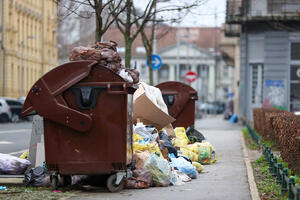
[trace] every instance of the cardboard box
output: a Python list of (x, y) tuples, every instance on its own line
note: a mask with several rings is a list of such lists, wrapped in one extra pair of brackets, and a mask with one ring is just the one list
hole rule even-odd
[(164, 112), (153, 103), (146, 95), (144, 89), (142, 85), (139, 85), (139, 87), (134, 94), (133, 117), (134, 121), (136, 124), (138, 118), (141, 122), (142, 122), (147, 125), (152, 125), (156, 127), (159, 130), (163, 128), (171, 123), (175, 121), (175, 119), (169, 115)]

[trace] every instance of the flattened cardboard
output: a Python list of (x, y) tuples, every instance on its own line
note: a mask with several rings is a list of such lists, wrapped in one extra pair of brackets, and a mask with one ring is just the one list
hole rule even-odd
[(176, 138), (176, 137), (173, 126), (171, 125), (173, 124), (169, 124), (165, 127), (164, 128), (167, 133), (169, 138)]
[(175, 119), (164, 112), (155, 105), (146, 95), (142, 86), (140, 86), (138, 90), (134, 93), (133, 119), (136, 123), (137, 119), (138, 119), (145, 124), (152, 125), (156, 127), (159, 130), (163, 128), (169, 124), (175, 121)]

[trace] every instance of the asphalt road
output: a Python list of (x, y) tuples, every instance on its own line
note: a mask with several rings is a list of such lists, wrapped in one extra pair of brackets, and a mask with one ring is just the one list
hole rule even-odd
[(0, 153), (10, 154), (16, 156), (17, 156), (21, 155), (24, 151), (24, 150), (28, 149), (30, 141), (31, 130), (32, 126), (32, 122), (22, 122), (18, 123), (0, 123)]

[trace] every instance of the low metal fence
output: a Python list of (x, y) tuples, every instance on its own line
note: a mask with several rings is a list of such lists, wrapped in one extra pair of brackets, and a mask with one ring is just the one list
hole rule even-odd
[(288, 169), (283, 167), (282, 163), (278, 162), (278, 160), (274, 154), (269, 147), (267, 147), (264, 143), (261, 145), (261, 136), (260, 136), (253, 130), (251, 126), (247, 125), (246, 126), (250, 134), (253, 141), (257, 143), (257, 144), (262, 146), (262, 151), (268, 164), (269, 164), (269, 170), (271, 175), (275, 178), (277, 183), (281, 185), (282, 191), (283, 195), (284, 194), (288, 193), (288, 199), (291, 200), (300, 200), (300, 188), (299, 186), (295, 184), (295, 177), (291, 176), (289, 177), (288, 173)]
[(260, 136), (248, 125), (246, 125), (247, 128), (249, 133), (250, 133), (252, 140), (258, 144), (259, 146), (261, 142), (261, 136)]
[(263, 155), (265, 156), (266, 160), (269, 165), (270, 174), (275, 178), (276, 178), (277, 183), (281, 184), (282, 188), (282, 192), (284, 195), (287, 191), (288, 193), (288, 199), (291, 200), (300, 200), (300, 187), (295, 184), (295, 178), (292, 176), (288, 177), (288, 169), (283, 167), (282, 163), (278, 162), (277, 158), (276, 157), (270, 149), (264, 143), (262, 146)]

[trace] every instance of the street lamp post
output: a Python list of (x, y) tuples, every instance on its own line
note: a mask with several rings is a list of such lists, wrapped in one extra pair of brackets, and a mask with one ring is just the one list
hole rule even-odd
[[(23, 50), (24, 52), (24, 42), (23, 39), (20, 43), (20, 59), (21, 57), (20, 62), (20, 97), (24, 96), (23, 95), (23, 83), (24, 77), (23, 79), (24, 72), (23, 61), (24, 57), (23, 52), (24, 54)], [(34, 39), (37, 37), (34, 35), (29, 35), (31, 36), (27, 36), (26, 39)]]

